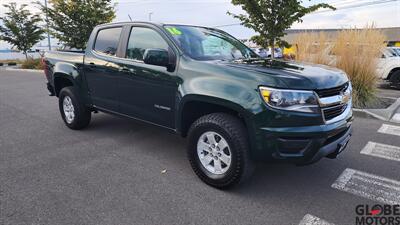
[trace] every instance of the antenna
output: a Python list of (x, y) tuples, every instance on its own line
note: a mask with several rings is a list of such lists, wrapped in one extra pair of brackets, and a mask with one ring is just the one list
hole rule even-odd
[(128, 16), (130, 20), (131, 22), (132, 20), (132, 19), (130, 15), (128, 13)]

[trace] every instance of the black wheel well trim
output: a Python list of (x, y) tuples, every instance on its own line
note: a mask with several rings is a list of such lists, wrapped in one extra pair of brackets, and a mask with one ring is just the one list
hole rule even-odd
[[(209, 104), (218, 107), (226, 109), (228, 111), (235, 112), (242, 120), (247, 129), (249, 124), (248, 120), (252, 113), (247, 110), (237, 103), (224, 99), (212, 96), (207, 96), (192, 94), (182, 98), (179, 105), (175, 115), (176, 119), (176, 125), (177, 131), (181, 136), (185, 137), (191, 125), (194, 121), (190, 121), (190, 124), (185, 124), (185, 118), (184, 114), (185, 108), (189, 104), (195, 103), (202, 104)], [(223, 110), (219, 112), (224, 112)], [(217, 112), (219, 111), (214, 111)]]
[[(56, 96), (58, 97), (60, 92), (62, 88), (69, 86), (75, 86), (75, 83), (73, 79), (68, 75), (63, 73), (57, 72), (53, 74), (54, 78), (54, 88)], [(57, 80), (61, 80), (65, 83), (62, 84), (67, 84), (60, 87), (56, 84), (58, 83)]]
[(392, 69), (391, 69), (388, 75), (387, 80), (390, 80), (392, 75), (396, 72), (399, 71), (400, 71), (400, 67), (396, 67)]

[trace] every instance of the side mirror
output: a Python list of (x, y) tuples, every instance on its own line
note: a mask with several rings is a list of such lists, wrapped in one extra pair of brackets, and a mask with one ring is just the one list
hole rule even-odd
[(175, 69), (175, 63), (171, 59), (173, 58), (167, 50), (161, 49), (147, 49), (144, 54), (143, 59), (145, 64), (160, 66), (165, 67), (170, 71)]

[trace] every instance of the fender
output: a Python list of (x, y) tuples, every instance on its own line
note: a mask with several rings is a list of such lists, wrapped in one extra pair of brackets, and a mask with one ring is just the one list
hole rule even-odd
[(382, 73), (380, 75), (380, 77), (383, 79), (390, 79), (389, 77), (389, 73), (393, 70), (397, 68), (400, 68), (400, 65), (398, 61), (396, 60), (391, 59), (386, 63), (384, 65), (380, 70), (378, 68), (378, 72)]
[[(181, 60), (180, 74), (181, 73), (185, 74), (185, 82), (179, 85), (178, 91), (177, 102), (175, 109), (175, 126), (177, 131), (183, 135), (185, 135), (187, 128), (182, 119), (185, 107), (187, 103), (192, 102), (210, 103), (214, 105), (223, 107), (236, 112), (244, 119), (248, 128), (250, 127), (247, 123), (252, 116), (262, 111), (263, 109), (263, 103), (260, 95), (258, 91), (258, 81), (242, 82), (245, 80), (243, 72), (231, 69), (227, 70), (219, 66), (208, 67), (204, 68), (204, 64), (188, 60)], [(238, 78), (239, 79), (232, 79), (232, 75)]]
[(82, 64), (77, 65), (77, 64), (70, 63), (66, 62), (56, 62), (53, 69), (53, 84), (55, 89), (57, 89), (56, 84), (55, 86), (55, 81), (57, 78), (61, 78), (69, 80), (78, 91), (84, 98), (87, 105), (91, 105), (91, 101), (88, 95), (88, 92), (85, 79), (83, 75)]
[(216, 105), (221, 106), (234, 111), (238, 113), (242, 117), (249, 135), (249, 142), (252, 153), (255, 148), (255, 136), (254, 131), (255, 129), (254, 124), (252, 121), (252, 116), (257, 112), (254, 112), (241, 106), (240, 104), (220, 98), (211, 96), (199, 95), (195, 94), (191, 94), (183, 97), (180, 102), (176, 111), (175, 117), (177, 132), (182, 136), (184, 136), (183, 129), (184, 131), (184, 124), (182, 124), (183, 113), (184, 114), (183, 110), (186, 104), (192, 102), (197, 102), (208, 103)]
[(62, 78), (67, 79), (76, 87), (81, 91), (84, 92), (85, 87), (84, 83), (84, 79), (82, 75), (83, 71), (82, 70), (82, 65), (77, 65), (72, 63), (64, 62), (58, 62), (54, 65), (53, 72), (53, 83), (55, 86), (55, 82), (56, 78)]
[(69, 79), (71, 82), (75, 84), (77, 81), (75, 81), (81, 77), (81, 76), (77, 67), (77, 66), (71, 63), (65, 62), (58, 62), (54, 65), (53, 72), (53, 79), (57, 78), (55, 77), (60, 77)]
[(175, 115), (175, 119), (176, 123), (177, 131), (181, 132), (183, 130), (183, 126), (182, 121), (184, 110), (186, 104), (192, 102), (196, 102), (209, 103), (211, 104), (220, 106), (237, 112), (243, 117), (247, 124), (247, 119), (251, 117), (252, 113), (244, 108), (240, 105), (234, 102), (224, 99), (216, 97), (194, 94), (190, 94), (185, 96), (181, 99), (181, 100), (177, 108)]
[(389, 75), (391, 75), (390, 72), (392, 72), (394, 70), (400, 70), (400, 65), (394, 65), (392, 66), (387, 69), (385, 69), (384, 74), (385, 78), (383, 78), (388, 80), (390, 79)]

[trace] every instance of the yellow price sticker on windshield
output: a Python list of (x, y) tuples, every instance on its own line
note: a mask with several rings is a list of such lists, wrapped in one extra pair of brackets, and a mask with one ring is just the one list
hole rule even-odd
[(167, 27), (169, 28), (165, 28), (173, 35), (182, 35), (182, 32), (178, 29), (174, 27)]

